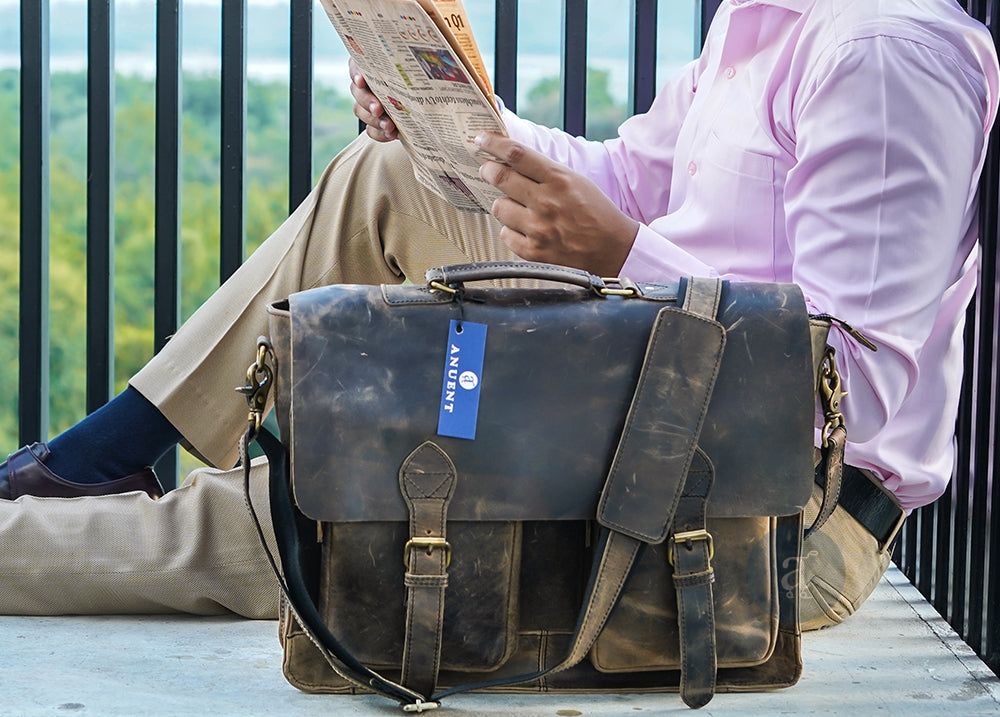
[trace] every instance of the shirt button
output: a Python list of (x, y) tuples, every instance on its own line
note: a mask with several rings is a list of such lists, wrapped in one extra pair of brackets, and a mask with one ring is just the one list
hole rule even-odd
[(694, 162), (690, 162), (687, 166), (687, 170), (690, 176), (691, 175), (695, 175), (697, 171), (697, 166)]
[(730, 66), (725, 69), (724, 74), (727, 79), (732, 79), (735, 77), (736, 71), (734, 67)]

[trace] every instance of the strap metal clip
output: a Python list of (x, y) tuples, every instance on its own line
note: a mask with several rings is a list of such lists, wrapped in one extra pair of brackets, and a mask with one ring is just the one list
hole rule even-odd
[(836, 352), (834, 348), (827, 346), (820, 372), (819, 388), (825, 422), (822, 431), (822, 447), (827, 448), (829, 444), (829, 439), (836, 428), (845, 426), (845, 421), (841, 408), (842, 398), (848, 394), (843, 390), (841, 378), (835, 360)]
[(247, 369), (247, 385), (234, 389), (245, 396), (249, 407), (248, 422), (248, 428), (249, 440), (253, 440), (259, 434), (267, 404), (267, 400), (273, 379), (273, 349), (267, 337), (261, 336), (258, 340), (258, 345), (256, 359)]

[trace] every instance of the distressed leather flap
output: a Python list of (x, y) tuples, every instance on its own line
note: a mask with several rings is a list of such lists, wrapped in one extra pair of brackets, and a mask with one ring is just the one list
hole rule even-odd
[[(289, 414), (287, 440), (291, 453), (294, 493), (299, 508), (312, 519), (326, 521), (407, 521), (407, 510), (395, 480), (404, 458), (425, 440), (434, 440), (454, 462), (458, 478), (449, 512), (449, 520), (538, 520), (593, 519), (633, 397), (655, 317), (679, 292), (677, 286), (642, 287), (655, 300), (601, 297), (582, 289), (468, 289), (461, 305), (420, 287), (335, 285), (291, 295), (288, 309), (272, 308), (272, 323), (289, 322), (289, 344), (274, 344), (279, 363), (278, 412)], [(708, 513), (717, 516), (785, 515), (797, 512), (807, 501), (812, 484), (813, 378), (808, 319), (800, 290), (794, 285), (736, 283), (724, 285), (717, 320), (726, 331), (726, 347), (698, 443), (717, 471)], [(436, 436), (450, 320), (458, 319), (488, 326), (475, 440)], [(680, 366), (705, 360), (698, 348), (677, 339)], [(662, 401), (684, 400), (666, 392)]]

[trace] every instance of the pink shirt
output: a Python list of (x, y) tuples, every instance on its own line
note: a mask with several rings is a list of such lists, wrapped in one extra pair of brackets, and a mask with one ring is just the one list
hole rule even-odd
[(879, 346), (875, 354), (835, 327), (830, 336), (849, 395), (843, 407), (849, 432), (848, 463), (875, 471), (907, 510), (931, 502), (944, 491), (954, 468), (954, 429), (962, 372), (964, 311), (975, 290), (978, 264), (976, 184), (997, 105), (1000, 74), (989, 33), (951, 0), (726, 0), (716, 15), (702, 55), (662, 88), (650, 110), (623, 123), (615, 140), (590, 142), (504, 114), (512, 136), (589, 177), (641, 226), (621, 273), (633, 279), (669, 281), (685, 275), (719, 276), (728, 280), (795, 282), (802, 287), (811, 313), (829, 313), (855, 326)]

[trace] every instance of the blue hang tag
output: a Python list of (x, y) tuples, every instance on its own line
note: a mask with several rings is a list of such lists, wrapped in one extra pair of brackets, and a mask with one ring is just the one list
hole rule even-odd
[(468, 439), (475, 439), (483, 366), (487, 326), (479, 323), (451, 320), (447, 345), (437, 434), (443, 436)]

